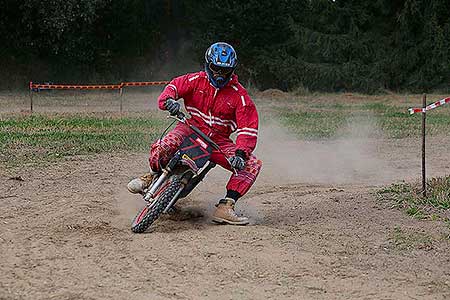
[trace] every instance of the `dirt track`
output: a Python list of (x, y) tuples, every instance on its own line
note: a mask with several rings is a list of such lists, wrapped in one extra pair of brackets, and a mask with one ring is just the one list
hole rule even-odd
[[(193, 217), (179, 221), (162, 219), (146, 234), (132, 234), (129, 228), (131, 220), (141, 203), (138, 197), (127, 194), (125, 186), (129, 179), (145, 170), (146, 155), (117, 153), (92, 157), (76, 157), (58, 164), (40, 168), (25, 167), (19, 171), (0, 170), (0, 299), (450, 299), (450, 256), (449, 230), (442, 221), (419, 221), (377, 200), (373, 193), (377, 186), (405, 179), (414, 179), (420, 173), (418, 155), (411, 147), (419, 148), (417, 140), (377, 140), (312, 143), (283, 140), (291, 150), (260, 146), (259, 154), (266, 164), (256, 185), (240, 204), (241, 211), (252, 218), (252, 225), (244, 227), (217, 226), (210, 223), (209, 216), (215, 202), (223, 193), (222, 186), (227, 174), (219, 170), (214, 171), (183, 205), (184, 210), (191, 212)], [(450, 145), (448, 137), (429, 140), (429, 175), (436, 176), (450, 173), (450, 157), (439, 157)], [(278, 170), (289, 168), (287, 183)], [(395, 234), (410, 238), (400, 243)], [(274, 133), (272, 128), (263, 134), (270, 137)]]

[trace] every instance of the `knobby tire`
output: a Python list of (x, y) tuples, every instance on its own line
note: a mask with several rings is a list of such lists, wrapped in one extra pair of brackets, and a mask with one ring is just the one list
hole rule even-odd
[[(134, 219), (131, 228), (132, 232), (137, 233), (142, 233), (148, 229), (158, 218), (173, 198), (181, 186), (181, 182), (179, 178), (173, 175), (169, 180), (171, 181), (167, 186), (157, 197), (154, 201), (156, 201), (153, 206), (149, 209), (150, 203), (141, 209)], [(146, 214), (143, 217), (142, 214)]]

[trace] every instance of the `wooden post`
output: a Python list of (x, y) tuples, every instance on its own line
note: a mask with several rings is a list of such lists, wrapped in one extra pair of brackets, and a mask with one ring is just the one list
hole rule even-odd
[(426, 195), (426, 154), (425, 156), (426, 150), (426, 113), (425, 109), (427, 104), (426, 103), (426, 94), (423, 95), (423, 99), (422, 124), (422, 194), (425, 199)]
[(29, 87), (30, 103), (30, 110), (32, 114), (33, 111), (33, 96), (32, 83), (30, 80)]
[(121, 87), (119, 91), (120, 97), (120, 112), (122, 115), (123, 106), (123, 102), (122, 98), (123, 92), (123, 88)]

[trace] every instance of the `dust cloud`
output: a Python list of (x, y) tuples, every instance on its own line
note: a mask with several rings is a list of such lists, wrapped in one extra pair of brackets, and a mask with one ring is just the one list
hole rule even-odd
[[(263, 186), (272, 186), (290, 184), (316, 184), (330, 186), (344, 184), (378, 185), (391, 183), (394, 179), (398, 179), (398, 170), (386, 159), (386, 155), (382, 153), (383, 149), (381, 134), (374, 121), (369, 119), (361, 122), (349, 121), (333, 138), (317, 140), (304, 140), (290, 133), (275, 120), (261, 124), (259, 134), (258, 146), (255, 153), (263, 162), (263, 168), (253, 190)], [(215, 209), (215, 203), (225, 195), (227, 182), (231, 173), (217, 165), (186, 199), (182, 199), (177, 205), (186, 210), (194, 209), (202, 212), (204, 216), (203, 221), (208, 222)], [(119, 227), (127, 225), (142, 206), (142, 201), (138, 196), (129, 194), (124, 187), (117, 204), (120, 214), (116, 220), (115, 225)], [(257, 224), (264, 218), (264, 214), (257, 209), (255, 201), (238, 202), (237, 210), (252, 218), (252, 224)], [(142, 161), (147, 160), (144, 154)]]
[[(397, 171), (385, 157), (383, 153), (382, 134), (373, 120), (367, 119), (355, 122), (354, 120), (350, 121), (331, 139), (316, 140), (303, 140), (290, 133), (275, 120), (261, 124), (259, 134), (258, 146), (255, 153), (263, 162), (263, 167), (254, 187), (250, 191), (249, 197), (245, 197), (248, 201), (239, 201), (237, 207), (238, 211), (251, 218), (253, 224), (259, 224), (264, 218), (264, 213), (257, 208), (257, 202), (252, 200), (251, 192), (259, 187), (292, 184), (315, 184), (331, 186), (342, 184), (378, 185), (390, 183), (399, 176)], [(203, 209), (206, 216), (210, 216), (215, 209), (214, 204), (226, 194), (224, 189), (231, 173), (219, 167), (217, 167), (210, 172), (202, 183), (194, 190), (190, 196)]]
[(111, 226), (118, 228), (125, 228), (130, 226), (133, 220), (136, 215), (142, 208), (145, 204), (140, 195), (131, 194), (127, 189), (125, 182), (121, 186), (117, 187), (117, 191), (115, 194), (115, 206), (118, 212), (118, 213), (115, 217), (111, 219)]
[(301, 140), (296, 137), (280, 126), (275, 119), (266, 124), (262, 124), (259, 134), (258, 146), (256, 153), (263, 162), (263, 169), (258, 180), (260, 184), (308, 183), (315, 184), (346, 184), (350, 183), (371, 184), (382, 184), (392, 181), (395, 174), (394, 169), (390, 166), (388, 161), (383, 160), (379, 154), (379, 138), (371, 138), (381, 134), (372, 120), (356, 123), (348, 122), (346, 127), (340, 129), (334, 138), (323, 140)]

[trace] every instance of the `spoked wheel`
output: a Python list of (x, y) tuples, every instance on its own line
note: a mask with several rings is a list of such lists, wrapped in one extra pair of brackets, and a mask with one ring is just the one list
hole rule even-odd
[(158, 194), (153, 201), (142, 208), (136, 216), (133, 221), (131, 229), (134, 233), (142, 233), (147, 230), (150, 225), (157, 220), (157, 219), (167, 206), (176, 194), (181, 186), (181, 182), (179, 177), (172, 176), (167, 182), (160, 190)]

